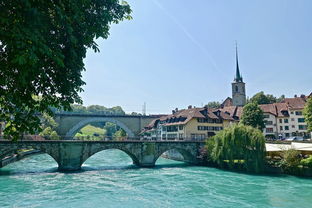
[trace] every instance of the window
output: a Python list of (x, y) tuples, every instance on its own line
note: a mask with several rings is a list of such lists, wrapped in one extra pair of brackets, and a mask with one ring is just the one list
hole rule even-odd
[(168, 140), (173, 140), (177, 138), (177, 134), (168, 134), (167, 137)]
[(238, 86), (235, 86), (235, 91), (238, 92)]
[(279, 119), (279, 122), (282, 123), (282, 119)]
[(296, 111), (295, 114), (298, 115), (302, 115), (302, 111)]
[(266, 123), (265, 121), (266, 125), (273, 125), (273, 121), (266, 121)]
[(280, 126), (280, 130), (282, 131), (283, 130), (283, 126)]
[(179, 130), (183, 130), (183, 125), (179, 125)]
[(289, 113), (294, 114), (294, 112), (292, 111)]
[(291, 121), (294, 121), (296, 119), (292, 118), (291, 117)]
[(273, 133), (273, 128), (266, 128), (266, 132), (269, 133)]
[(284, 123), (288, 123), (288, 119), (284, 119)]
[(262, 117), (267, 118), (271, 117), (267, 114), (266, 114)]
[(180, 140), (183, 139), (183, 133), (182, 135), (180, 132), (179, 137)]
[(162, 139), (166, 139), (166, 134), (162, 134)]
[(292, 125), (292, 128), (295, 128), (295, 125)]
[(304, 123), (305, 121), (305, 119), (303, 118), (298, 118), (298, 122), (300, 123)]
[(299, 130), (307, 130), (307, 126), (305, 125), (299, 125)]
[(285, 137), (289, 137), (291, 135), (289, 133), (285, 133)]
[(204, 140), (206, 137), (206, 135), (204, 134), (191, 134), (191, 139), (193, 139)]
[(178, 127), (175, 125), (173, 126), (167, 126), (167, 132), (174, 132), (178, 131)]
[(285, 128), (284, 126), (285, 130), (289, 130), (289, 126), (285, 126)]
[(163, 126), (162, 129), (162, 131), (166, 131), (166, 126)]

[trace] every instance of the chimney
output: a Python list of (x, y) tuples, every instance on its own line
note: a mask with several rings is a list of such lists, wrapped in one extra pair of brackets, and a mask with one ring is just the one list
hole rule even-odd
[(295, 93), (294, 98), (297, 98), (297, 95)]
[(305, 98), (305, 95), (303, 94), (300, 95), (301, 98)]
[(189, 104), (188, 109), (192, 109), (192, 105), (190, 105)]
[(172, 114), (175, 114), (175, 110), (172, 110)]
[(178, 112), (178, 108), (175, 108), (175, 112)]

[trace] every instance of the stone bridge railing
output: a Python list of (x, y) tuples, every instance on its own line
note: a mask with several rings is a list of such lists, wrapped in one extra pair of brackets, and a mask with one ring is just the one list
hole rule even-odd
[(59, 170), (68, 171), (72, 171), (81, 169), (81, 165), (90, 157), (94, 154), (103, 150), (110, 149), (118, 149), (124, 152), (130, 156), (134, 164), (141, 167), (154, 167), (157, 159), (166, 151), (174, 149), (180, 153), (183, 157), (185, 162), (196, 164), (201, 163), (199, 158), (201, 149), (204, 145), (204, 142), (192, 141), (82, 141), (64, 140), (46, 141), (48, 140), (40, 141), (23, 141), (15, 142), (2, 140), (0, 143), (0, 159), (21, 149), (35, 149), (48, 154), (58, 163)]

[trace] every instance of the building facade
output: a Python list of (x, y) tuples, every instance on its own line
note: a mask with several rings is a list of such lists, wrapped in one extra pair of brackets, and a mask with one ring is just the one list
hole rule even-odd
[(294, 98), (285, 98), (281, 103), (265, 104), (260, 106), (264, 113), (265, 123), (266, 126), (263, 132), (266, 138), (286, 138), (290, 137), (299, 136), (305, 138), (309, 138), (312, 136), (307, 131), (307, 124), (302, 113), (307, 100), (311, 95), (308, 96), (302, 95), (299, 97), (295, 96)]
[(141, 136), (143, 139), (154, 140), (203, 140), (210, 137), (215, 135), (219, 131), (231, 125), (235, 120), (227, 113), (218, 109), (214, 109), (205, 107), (201, 108), (194, 108), (190, 105), (187, 109), (179, 110), (178, 109), (174, 110), (172, 114), (167, 116), (162, 117), (153, 121), (141, 132)]

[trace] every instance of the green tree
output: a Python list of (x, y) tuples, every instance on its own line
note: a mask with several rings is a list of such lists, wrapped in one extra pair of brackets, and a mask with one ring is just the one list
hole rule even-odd
[(115, 133), (117, 130), (117, 126), (115, 124), (108, 122), (106, 122), (104, 128), (106, 131), (106, 135), (104, 136), (108, 136), (106, 137), (112, 138)]
[[(50, 107), (61, 108), (65, 110), (70, 110), (70, 104), (82, 102), (78, 94), (82, 89), (83, 82), (81, 72), (85, 70), (83, 60), (86, 56), (87, 49), (90, 48), (96, 52), (100, 51), (95, 41), (98, 38), (108, 38), (111, 24), (116, 23), (124, 19), (130, 19), (131, 8), (125, 1), (113, 0), (71, 0), (61, 1), (31, 0), (15, 1), (17, 0), (0, 1), (0, 119), (6, 122), (4, 133), (8, 136), (16, 138), (23, 132), (33, 133), (40, 127), (38, 112), (52, 114)], [(33, 95), (42, 97), (40, 99), (34, 99)]]
[(303, 112), (305, 120), (306, 124), (307, 123), (309, 133), (310, 132), (312, 132), (312, 96), (309, 98), (308, 99), (305, 105)]
[(281, 102), (285, 99), (285, 95), (281, 95), (280, 97), (276, 99), (276, 102), (279, 102), (277, 103)]
[(268, 104), (275, 103), (277, 101), (275, 96), (268, 94), (266, 96), (262, 90), (261, 92), (257, 93), (252, 97), (250, 98), (250, 102), (253, 102), (259, 104), (257, 105), (264, 104)]
[(47, 139), (57, 140), (61, 138), (60, 137), (55, 130), (58, 126), (58, 125), (54, 119), (50, 116), (47, 114), (43, 114), (41, 120), (41, 127), (42, 131), (38, 134), (41, 136), (45, 137)]
[(258, 129), (262, 131), (265, 127), (263, 111), (260, 108), (256, 103), (247, 103), (243, 108), (242, 114), (240, 122), (241, 124), (251, 126)]
[(221, 104), (219, 102), (215, 101), (210, 101), (212, 102), (208, 102), (208, 105), (207, 103), (206, 107), (211, 108), (220, 108)]
[(72, 112), (75, 113), (87, 113), (88, 112), (86, 107), (82, 105), (76, 104), (72, 104), (74, 105), (71, 105)]
[(227, 163), (230, 168), (234, 167), (235, 163), (243, 166), (246, 171), (253, 172), (259, 172), (263, 171), (264, 167), (265, 151), (265, 140), (262, 132), (257, 129), (239, 124), (240, 125), (234, 125), (219, 132), (214, 136), (214, 146), (212, 150), (211, 157), (218, 165), (222, 167)]
[(116, 140), (120, 140), (124, 139), (127, 135), (125, 131), (123, 129), (119, 129), (119, 130), (115, 132), (113, 138)]

